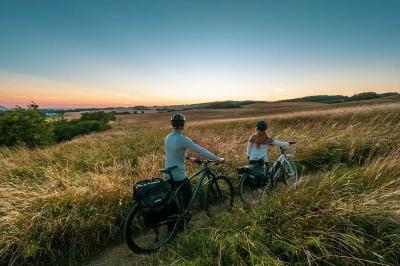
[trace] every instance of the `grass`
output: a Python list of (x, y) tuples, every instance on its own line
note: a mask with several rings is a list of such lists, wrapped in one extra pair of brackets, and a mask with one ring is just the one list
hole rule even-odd
[[(251, 211), (244, 211), (239, 204), (232, 214), (217, 220), (206, 221), (186, 234), (181, 234), (176, 241), (160, 253), (145, 259), (154, 264), (168, 264), (174, 262), (191, 265), (230, 264), (238, 265), (331, 264), (400, 264), (399, 177), (400, 173), (400, 107), (396, 102), (383, 105), (352, 107), (269, 115), (272, 135), (278, 139), (291, 139), (299, 141), (295, 154), (305, 180), (297, 189), (283, 189), (264, 199), (260, 205)], [(157, 175), (163, 159), (163, 139), (169, 130), (159, 120), (160, 127), (152, 128), (143, 124), (116, 123), (113, 131), (86, 136), (47, 148), (30, 150), (26, 148), (0, 149), (0, 264), (75, 264), (111, 241), (119, 239), (122, 221), (131, 204), (131, 184), (137, 180)], [(218, 169), (230, 175), (237, 184), (235, 168), (246, 163), (245, 148), (247, 139), (254, 129), (255, 117), (233, 120), (226, 118), (214, 122), (200, 121), (188, 126), (186, 134), (202, 145), (227, 159), (227, 163)], [(271, 158), (277, 158), (277, 149), (271, 148)], [(189, 166), (189, 171), (193, 171), (195, 166)]]

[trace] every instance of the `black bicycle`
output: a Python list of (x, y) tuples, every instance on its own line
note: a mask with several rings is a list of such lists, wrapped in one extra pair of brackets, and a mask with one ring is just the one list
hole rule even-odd
[[(232, 185), (227, 177), (220, 175), (215, 175), (209, 167), (210, 164), (217, 163), (217, 161), (207, 160), (195, 160), (194, 162), (200, 164), (202, 168), (188, 179), (191, 180), (198, 176), (200, 176), (196, 182), (192, 196), (186, 208), (183, 208), (183, 203), (179, 192), (183, 185), (173, 186), (173, 190), (169, 202), (168, 208), (164, 208), (161, 212), (153, 214), (149, 217), (141, 211), (137, 202), (135, 202), (125, 221), (124, 228), (124, 236), (127, 244), (133, 252), (147, 254), (156, 251), (169, 242), (176, 236), (177, 231), (188, 224), (192, 215), (192, 207), (199, 194), (204, 180), (205, 192), (203, 206), (207, 215), (211, 218), (231, 210), (234, 200), (234, 190)], [(159, 170), (169, 176), (168, 182), (174, 184), (171, 172), (177, 166)]]
[[(276, 187), (277, 182), (281, 182), (286, 185), (290, 186), (295, 185), (299, 182), (299, 178), (296, 164), (294, 162), (286, 152), (286, 150), (284, 147), (280, 147), (281, 154), (272, 166), (264, 174), (263, 180), (257, 184), (255, 184), (249, 179), (255, 178), (252, 174), (252, 168), (258, 166), (250, 165), (244, 167), (238, 168), (239, 177), (240, 179), (239, 188), (239, 192), (241, 199), (245, 204), (250, 205), (255, 203), (263, 196), (269, 193), (271, 189)], [(264, 165), (264, 160), (259, 162)]]

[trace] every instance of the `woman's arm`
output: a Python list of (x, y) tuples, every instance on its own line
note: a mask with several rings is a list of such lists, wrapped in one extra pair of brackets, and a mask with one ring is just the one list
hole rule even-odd
[(289, 142), (283, 141), (273, 140), (271, 143), (271, 145), (280, 146), (284, 147), (289, 145)]
[(251, 151), (253, 147), (254, 144), (252, 142), (248, 141), (247, 148), (247, 156), (249, 159), (251, 152)]

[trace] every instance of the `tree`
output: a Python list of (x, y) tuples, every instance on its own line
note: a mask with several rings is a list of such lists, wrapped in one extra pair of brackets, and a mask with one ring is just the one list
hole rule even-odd
[(33, 107), (29, 109), (16, 108), (5, 112), (0, 117), (0, 145), (11, 146), (22, 144), (24, 144), (31, 147), (48, 145), (54, 143), (54, 135), (52, 126), (38, 110), (37, 107)]

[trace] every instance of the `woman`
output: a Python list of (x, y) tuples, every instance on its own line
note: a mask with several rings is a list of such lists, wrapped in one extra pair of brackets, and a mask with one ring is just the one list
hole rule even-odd
[(297, 143), (293, 141), (285, 142), (287, 141), (280, 141), (272, 139), (267, 132), (268, 125), (266, 121), (261, 120), (256, 123), (256, 133), (253, 134), (248, 141), (247, 152), (248, 159), (250, 164), (257, 164), (261, 163), (268, 168), (268, 145), (285, 146)]

